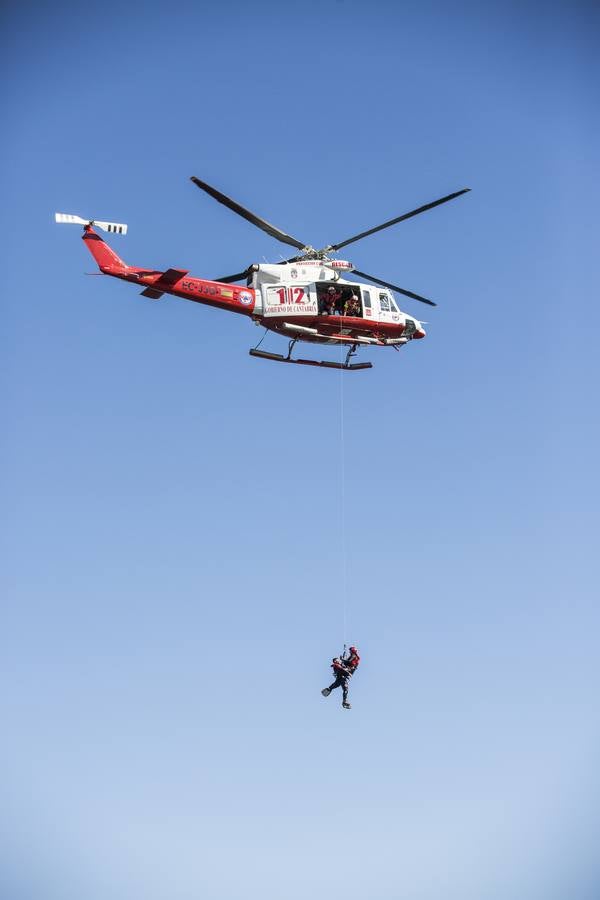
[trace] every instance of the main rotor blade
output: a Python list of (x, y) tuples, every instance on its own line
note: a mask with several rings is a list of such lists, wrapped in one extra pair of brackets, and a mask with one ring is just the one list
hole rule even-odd
[(471, 190), (466, 188), (425, 205), (411, 211), (352, 237), (328, 248), (330, 250), (336, 251), (349, 244), (417, 215), (451, 200)]
[(249, 269), (247, 269), (242, 272), (231, 275), (226, 276), (213, 279), (212, 280), (219, 283), (233, 283), (247, 278), (249, 274)]
[(282, 242), (295, 247), (300, 250), (304, 249), (305, 244), (284, 232), (280, 229), (246, 209), (235, 201), (196, 177), (192, 175), (191, 180), (195, 185), (221, 203), (248, 221), (278, 240)]
[(360, 277), (365, 278), (374, 283), (404, 295), (412, 299), (414, 299), (432, 306), (437, 306), (436, 303), (426, 298), (401, 288), (391, 283), (384, 281), (373, 276), (359, 271), (355, 269), (353, 273)]

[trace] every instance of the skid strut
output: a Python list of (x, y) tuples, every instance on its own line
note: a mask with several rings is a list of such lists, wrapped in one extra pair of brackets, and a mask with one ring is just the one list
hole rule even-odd
[(348, 351), (345, 361), (344, 366), (346, 369), (349, 365), (349, 362), (351, 358), (351, 357), (355, 355), (357, 351), (357, 345), (353, 344)]
[(349, 350), (344, 363), (325, 361), (302, 359), (292, 359), (291, 354), (298, 339), (297, 337), (289, 342), (288, 352), (287, 356), (271, 353), (254, 348), (249, 350), (250, 355), (256, 357), (281, 362), (302, 365), (346, 370), (351, 371), (362, 369), (367, 369), (372, 367), (372, 362), (360, 363), (350, 363), (350, 359), (357, 352), (357, 345), (353, 344)]

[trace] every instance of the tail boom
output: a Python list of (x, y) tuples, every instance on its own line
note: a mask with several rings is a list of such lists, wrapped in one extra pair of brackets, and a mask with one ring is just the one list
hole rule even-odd
[(143, 288), (142, 294), (152, 299), (158, 299), (166, 293), (206, 305), (252, 316), (256, 301), (254, 289), (248, 287), (205, 280), (189, 276), (187, 270), (171, 268), (165, 271), (127, 265), (89, 224), (84, 227), (83, 240), (97, 263), (102, 273), (134, 283)]
[(147, 270), (130, 270), (129, 274), (119, 276), (145, 287), (142, 294), (153, 299), (158, 299), (165, 293), (206, 305), (249, 316), (253, 315), (256, 302), (255, 291), (248, 287), (211, 281), (190, 276), (186, 270), (170, 269), (164, 272), (151, 272)]

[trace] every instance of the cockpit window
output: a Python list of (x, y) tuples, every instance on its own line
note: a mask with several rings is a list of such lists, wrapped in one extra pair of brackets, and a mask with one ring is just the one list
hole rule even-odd
[(398, 313), (399, 311), (397, 306), (393, 297), (390, 296), (390, 300), (391, 308), (392, 312)]

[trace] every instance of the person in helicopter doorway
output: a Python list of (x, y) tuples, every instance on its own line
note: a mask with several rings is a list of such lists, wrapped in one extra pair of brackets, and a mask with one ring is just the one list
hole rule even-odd
[(321, 314), (326, 315), (332, 315), (339, 314), (339, 306), (341, 295), (332, 284), (330, 285), (327, 290), (322, 299), (322, 303)]
[(360, 301), (357, 294), (353, 293), (350, 298), (345, 301), (344, 308), (344, 314), (347, 316), (360, 317), (361, 313), (361, 308)]
[(356, 647), (352, 646), (347, 653), (345, 653), (340, 657), (333, 658), (331, 665), (335, 678), (331, 685), (325, 688), (321, 691), (322, 695), (326, 697), (334, 690), (340, 686), (342, 689), (342, 707), (349, 710), (352, 707), (348, 701), (348, 695), (349, 679), (355, 672), (360, 662), (360, 658)]

